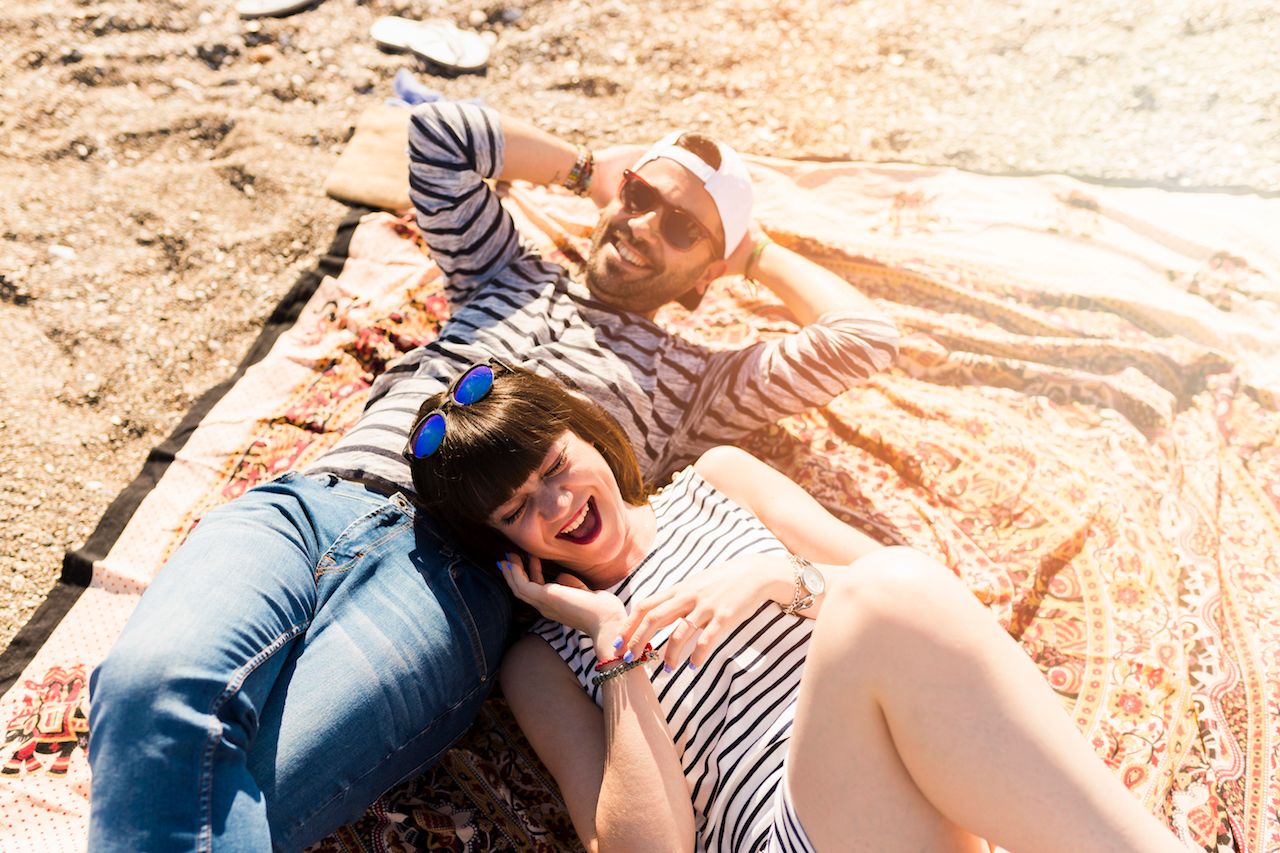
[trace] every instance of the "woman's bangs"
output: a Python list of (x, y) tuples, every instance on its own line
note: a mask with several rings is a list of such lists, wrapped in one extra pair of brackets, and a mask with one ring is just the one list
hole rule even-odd
[(549, 439), (544, 442), (534, 441), (494, 448), (488, 453), (474, 455), (465, 464), (465, 470), (456, 471), (455, 488), (449, 498), (449, 502), (458, 501), (453, 511), (463, 517), (487, 521), (494, 510), (503, 503), (538, 470), (551, 443)]

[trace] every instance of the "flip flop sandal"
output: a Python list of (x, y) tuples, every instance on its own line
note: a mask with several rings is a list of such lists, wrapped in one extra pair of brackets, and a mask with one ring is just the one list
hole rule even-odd
[(450, 71), (466, 72), (482, 69), (487, 63), (490, 51), (489, 45), (479, 33), (459, 29), (452, 22), (445, 20), (420, 21), (397, 16), (382, 16), (371, 27), (371, 35), (381, 49), (391, 52), (411, 51), (425, 61)]
[(239, 0), (236, 4), (236, 10), (241, 18), (250, 19), (264, 17), (283, 17), (319, 4), (323, 0)]
[(490, 54), (489, 45), (479, 33), (459, 29), (449, 22), (424, 22), (424, 27), (409, 41), (409, 48), (418, 58), (430, 64), (452, 72), (468, 72), (479, 71), (485, 67)]
[(370, 34), (380, 49), (390, 52), (407, 52), (409, 48), (409, 42), (422, 26), (424, 22), (398, 16), (382, 16), (375, 21), (371, 27)]

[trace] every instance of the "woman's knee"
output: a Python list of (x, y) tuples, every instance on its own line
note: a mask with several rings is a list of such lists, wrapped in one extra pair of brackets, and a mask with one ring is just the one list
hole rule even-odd
[(950, 607), (949, 601), (962, 586), (953, 572), (928, 556), (911, 548), (896, 546), (881, 549), (855, 562), (837, 576), (830, 585), (830, 599), (824, 605), (824, 614), (828, 606), (862, 622), (874, 624), (881, 627), (919, 621), (921, 617), (931, 618)]

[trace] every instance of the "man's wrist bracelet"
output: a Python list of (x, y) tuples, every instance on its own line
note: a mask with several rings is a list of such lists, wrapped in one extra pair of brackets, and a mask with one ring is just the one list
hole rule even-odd
[(583, 145), (579, 145), (576, 160), (563, 184), (565, 188), (579, 196), (584, 196), (588, 193), (594, 169), (594, 156), (592, 151)]
[(766, 236), (756, 243), (750, 256), (745, 266), (744, 274), (744, 278), (754, 284), (758, 284), (755, 278), (754, 269), (758, 264), (760, 257), (767, 246), (773, 243), (772, 239)]

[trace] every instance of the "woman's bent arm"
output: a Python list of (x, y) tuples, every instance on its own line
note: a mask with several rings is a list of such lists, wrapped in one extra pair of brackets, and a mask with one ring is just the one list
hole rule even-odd
[(834, 516), (804, 489), (784, 474), (747, 452), (733, 446), (719, 446), (706, 451), (695, 464), (695, 470), (714, 487), (756, 516), (791, 552), (823, 564), (846, 565), (883, 547), (877, 542)]
[(591, 701), (560, 657), (541, 639), (529, 635), (515, 644), (504, 661), (501, 677), (502, 688), (521, 728), (560, 786), (574, 825), (587, 850), (692, 850), (694, 846), (694, 818), (688, 788), (663, 715), (645, 671), (638, 667), (603, 684), (604, 713)]
[[(620, 633), (635, 654), (663, 627), (684, 620), (671, 634), (664, 651), (665, 662), (674, 668), (687, 660), (700, 666), (720, 640), (757, 609), (762, 602), (772, 601), (784, 608), (791, 604), (795, 587), (793, 567), (788, 558), (775, 554), (755, 554), (735, 558), (635, 603)], [(734, 502), (756, 516), (792, 553), (809, 559), (834, 576), (860, 558), (883, 549), (880, 544), (835, 517), (793, 480), (750, 454), (733, 446), (720, 446), (707, 451), (694, 466), (700, 476)], [(822, 609), (822, 595), (798, 614), (817, 619)]]

